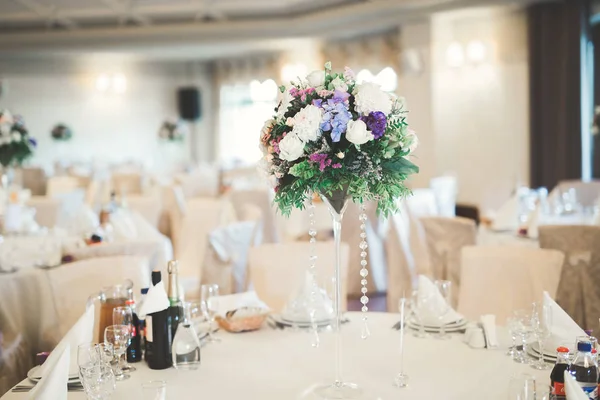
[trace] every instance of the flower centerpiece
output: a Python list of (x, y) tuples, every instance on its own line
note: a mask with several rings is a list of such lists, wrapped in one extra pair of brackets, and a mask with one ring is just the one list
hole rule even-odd
[[(340, 245), (342, 218), (349, 199), (361, 205), (361, 299), (363, 313), (367, 313), (367, 255), (365, 202), (376, 201), (378, 212), (384, 216), (396, 211), (399, 199), (411, 194), (404, 181), (411, 175), (418, 172), (418, 167), (409, 160), (418, 143), (416, 133), (408, 127), (403, 102), (394, 95), (384, 91), (376, 84), (368, 82), (358, 83), (352, 70), (346, 67), (343, 73), (334, 73), (327, 62), (323, 71), (314, 71), (305, 78), (291, 83), (290, 87), (280, 86), (281, 99), (272, 118), (265, 123), (260, 136), (260, 148), (263, 154), (259, 168), (275, 190), (274, 200), (282, 214), (289, 215), (293, 208), (302, 209), (307, 205), (315, 192), (322, 197), (332, 216), (336, 252), (334, 308), (335, 312), (336, 354), (336, 378), (334, 384), (316, 387), (313, 391), (318, 397), (339, 399), (356, 398), (360, 389), (357, 385), (343, 381), (340, 370), (341, 350), (340, 326), (341, 322), (341, 298)], [(363, 316), (362, 338), (369, 337), (366, 314)], [(316, 257), (312, 253), (309, 258), (313, 275)], [(310, 312), (313, 329), (315, 330), (314, 308)], [(310, 229), (311, 243), (315, 241), (315, 229)], [(313, 294), (319, 291), (315, 285), (311, 290)], [(315, 215), (311, 208), (310, 215)]]
[(3, 168), (16, 167), (20, 166), (24, 161), (32, 155), (37, 144), (34, 138), (30, 137), (24, 123), (23, 119), (18, 116), (13, 116), (7, 109), (0, 112), (0, 163)]
[(167, 120), (163, 122), (159, 131), (159, 138), (169, 141), (183, 141), (185, 136), (186, 132), (185, 128), (181, 122), (171, 120)]
[(67, 141), (71, 139), (72, 137), (72, 131), (69, 127), (64, 124), (60, 123), (60, 124), (55, 125), (51, 131), (51, 136), (53, 140), (58, 141)]

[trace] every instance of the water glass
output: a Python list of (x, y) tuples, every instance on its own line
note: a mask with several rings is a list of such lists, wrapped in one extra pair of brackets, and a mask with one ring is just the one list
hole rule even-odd
[(522, 349), (516, 351), (513, 360), (519, 363), (524, 363), (526, 364), (530, 362), (530, 359), (527, 353), (527, 341), (532, 330), (531, 327), (531, 313), (526, 310), (518, 310), (513, 313), (513, 317), (515, 320), (514, 333), (520, 338), (521, 342)]
[(156, 380), (154, 381), (149, 381), (142, 384), (142, 398), (145, 400), (166, 400), (166, 396), (167, 386), (165, 381)]
[(546, 339), (550, 337), (552, 326), (552, 311), (550, 307), (542, 303), (534, 303), (531, 319), (531, 326), (533, 334), (537, 341), (540, 354), (539, 359), (531, 364), (532, 368), (540, 370), (545, 370), (554, 367), (544, 361), (544, 344)]
[[(133, 323), (133, 312), (129, 306), (122, 307), (115, 307), (113, 310), (113, 325), (121, 325), (127, 327), (128, 331), (128, 338), (127, 347), (131, 344), (135, 327)], [(137, 370), (133, 366), (127, 363), (126, 356), (124, 352), (119, 361), (121, 370), (131, 372)]]
[(516, 374), (511, 377), (509, 382), (508, 391), (508, 400), (536, 400), (536, 384), (535, 377), (531, 375), (527, 374)]
[(116, 388), (116, 381), (114, 373), (110, 366), (105, 364), (98, 365), (93, 365), (81, 368), (80, 369), (80, 373), (82, 377), (82, 384), (87, 397), (90, 400), (102, 400), (109, 399)]
[(507, 326), (509, 333), (510, 336), (512, 340), (512, 344), (507, 351), (506, 355), (513, 357), (514, 357), (518, 350), (516, 345), (518, 325), (518, 320), (513, 316), (507, 318)]
[(435, 309), (434, 311), (438, 317), (440, 328), (440, 333), (436, 335), (436, 339), (440, 339), (445, 340), (450, 339), (450, 335), (446, 334), (446, 324), (444, 319), (451, 309), (451, 294), (452, 282), (445, 280), (437, 280), (434, 282), (438, 291), (442, 298), (431, 302)]
[(128, 327), (121, 325), (112, 325), (105, 328), (104, 338), (105, 342), (112, 344), (116, 360), (114, 368), (114, 372), (116, 380), (122, 380), (127, 379), (131, 376), (124, 373), (120, 366), (120, 358), (125, 354), (129, 340), (130, 333)]
[(215, 317), (218, 311), (218, 307), (219, 287), (217, 284), (205, 284), (201, 286), (201, 306), (206, 319), (209, 321), (210, 325), (209, 324), (208, 337), (207, 342), (218, 342), (221, 340), (213, 336), (212, 332), (212, 326), (213, 326)]
[(412, 315), (414, 319), (418, 326), (418, 330), (413, 333), (414, 336), (420, 338), (425, 338), (429, 335), (426, 333), (424, 323), (422, 317), (422, 311), (427, 307), (428, 298), (419, 295), (419, 291), (415, 290), (412, 294), (410, 301), (410, 307)]
[(196, 331), (191, 321), (190, 314), (190, 310), (192, 303), (184, 303), (184, 318), (179, 324), (172, 345), (172, 352), (173, 366), (177, 369), (197, 370), (200, 365), (200, 353), (201, 345)]

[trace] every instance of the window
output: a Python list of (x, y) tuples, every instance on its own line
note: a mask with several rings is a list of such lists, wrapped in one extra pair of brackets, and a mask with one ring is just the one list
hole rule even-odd
[(249, 165), (259, 160), (262, 155), (258, 147), (258, 140), (261, 129), (265, 121), (273, 116), (276, 105), (277, 91), (277, 84), (270, 79), (262, 82), (255, 80), (247, 84), (225, 85), (221, 87), (220, 94), (219, 129), (219, 158), (223, 165), (227, 168)]

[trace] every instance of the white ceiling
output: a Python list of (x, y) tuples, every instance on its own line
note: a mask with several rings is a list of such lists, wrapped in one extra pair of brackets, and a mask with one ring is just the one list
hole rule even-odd
[(269, 51), (290, 47), (290, 41), (305, 38), (338, 38), (372, 33), (397, 27), (406, 21), (427, 17), (433, 12), (464, 7), (501, 4), (524, 4), (541, 0), (0, 0), (0, 57), (15, 56), (42, 56), (89, 52), (121, 52), (134, 53), (153, 58), (172, 58), (206, 59), (242, 54), (246, 51)]

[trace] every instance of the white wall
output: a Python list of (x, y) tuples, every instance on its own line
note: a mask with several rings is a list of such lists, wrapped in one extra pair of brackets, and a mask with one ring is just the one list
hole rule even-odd
[[(427, 156), (421, 166), (423, 170), (435, 170), (437, 174), (454, 173), (459, 177), (459, 201), (477, 204), (485, 212), (498, 207), (507, 199), (517, 181), (527, 185), (529, 165), (528, 148), (529, 136), (527, 35), (526, 16), (523, 10), (508, 8), (482, 8), (433, 15), (431, 25), (433, 66), (432, 81), (433, 110), (432, 115), (434, 137), (435, 161)], [(446, 51), (453, 41), (465, 46), (472, 40), (479, 40), (486, 44), (490, 54), (487, 60), (479, 65), (466, 64), (457, 68), (449, 67), (446, 62)]]
[[(88, 58), (79, 57), (75, 59), (58, 61), (20, 60), (0, 60), (0, 76), (9, 89), (0, 99), (0, 108), (6, 108), (23, 116), (31, 134), (39, 141), (38, 149), (32, 161), (36, 164), (48, 165), (60, 158), (68, 160), (119, 162), (129, 160), (139, 161), (153, 169), (167, 169), (191, 159), (190, 137), (183, 143), (165, 143), (158, 140), (157, 131), (164, 119), (177, 117), (176, 90), (179, 86), (193, 84), (200, 86), (205, 100), (211, 96), (209, 71), (203, 65), (195, 65), (192, 71), (188, 63), (144, 63), (113, 56), (109, 59), (96, 57)], [(123, 73), (127, 79), (127, 89), (124, 94), (102, 93), (95, 88), (95, 81), (99, 73), (117, 73)], [(66, 143), (55, 143), (50, 137), (50, 131), (56, 123), (66, 123), (74, 132), (73, 139)], [(196, 146), (203, 149), (212, 131), (210, 118), (205, 118), (193, 126), (199, 139)], [(210, 101), (204, 101), (203, 108), (204, 115), (210, 115)]]

